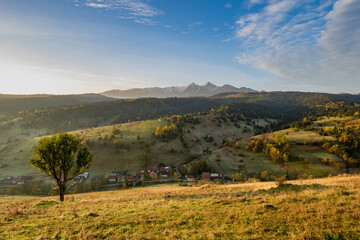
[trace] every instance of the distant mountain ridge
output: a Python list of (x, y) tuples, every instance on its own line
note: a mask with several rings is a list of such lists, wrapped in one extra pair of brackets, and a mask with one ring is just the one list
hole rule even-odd
[(231, 92), (235, 93), (252, 92), (258, 92), (250, 88), (243, 87), (239, 88), (226, 84), (222, 86), (217, 86), (209, 82), (204, 85), (199, 85), (192, 83), (184, 87), (168, 87), (162, 88), (158, 87), (148, 88), (136, 88), (125, 90), (112, 90), (101, 93), (99, 93), (105, 96), (115, 98), (132, 98), (155, 97), (163, 98), (170, 97), (205, 97), (212, 96), (217, 94)]

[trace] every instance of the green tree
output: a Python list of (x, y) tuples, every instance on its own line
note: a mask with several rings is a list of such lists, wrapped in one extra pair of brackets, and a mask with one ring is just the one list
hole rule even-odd
[(270, 180), (269, 175), (270, 174), (266, 171), (263, 171), (260, 176), (261, 181), (269, 181)]
[(60, 201), (64, 201), (64, 197), (67, 183), (78, 175), (86, 171), (92, 163), (92, 155), (89, 151), (87, 146), (81, 143), (80, 139), (70, 134), (60, 132), (50, 137), (44, 137), (39, 140), (38, 145), (33, 147), (33, 149), (35, 156), (30, 159), (30, 164), (39, 169), (39, 171), (43, 172), (54, 179), (57, 185), (60, 197)]

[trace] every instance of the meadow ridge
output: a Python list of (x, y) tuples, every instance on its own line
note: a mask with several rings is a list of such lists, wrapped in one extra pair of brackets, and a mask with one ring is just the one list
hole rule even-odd
[(342, 175), (328, 178), (288, 181), (285, 185), (277, 187), (276, 182), (262, 182), (231, 184), (224, 185), (205, 183), (184, 187), (173, 185), (81, 194), (67, 195), (63, 203), (58, 202), (58, 197), (48, 197), (29, 199), (24, 198), (11, 200), (8, 196), (0, 202), (0, 239), (7, 239), (194, 239), (360, 239), (360, 233), (360, 175)]

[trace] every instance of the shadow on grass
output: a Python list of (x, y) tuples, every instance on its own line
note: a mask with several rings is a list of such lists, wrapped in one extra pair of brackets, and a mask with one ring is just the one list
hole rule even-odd
[(331, 187), (319, 184), (305, 185), (297, 185), (289, 184), (286, 184), (273, 188), (265, 190), (259, 190), (254, 193), (260, 194), (264, 193), (273, 194), (287, 192), (300, 192), (306, 190), (317, 190), (328, 189)]
[(37, 203), (33, 205), (36, 207), (49, 207), (53, 206), (57, 204), (59, 204), (59, 202), (55, 201), (39, 201), (41, 202), (37, 202)]

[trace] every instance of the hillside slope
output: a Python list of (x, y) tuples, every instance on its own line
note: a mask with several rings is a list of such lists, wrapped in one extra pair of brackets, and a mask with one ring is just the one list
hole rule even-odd
[[(205, 161), (209, 169), (229, 177), (236, 173), (242, 173), (246, 178), (259, 177), (263, 171), (267, 171), (272, 179), (286, 174), (291, 178), (296, 178), (300, 175), (318, 177), (328, 176), (329, 174), (336, 175), (347, 171), (345, 167), (331, 166), (321, 161), (325, 157), (336, 162), (343, 162), (339, 157), (326, 151), (314, 143), (323, 141), (324, 137), (320, 136), (313, 132), (308, 132), (300, 130), (288, 129), (266, 135), (256, 136), (252, 139), (261, 139), (268, 138), (270, 142), (273, 136), (283, 133), (290, 145), (289, 151), (290, 161), (285, 163), (273, 161), (263, 153), (257, 153), (247, 149), (248, 141), (254, 134), (255, 126), (268, 126), (272, 121), (268, 119), (257, 119), (253, 122), (239, 121), (235, 123), (215, 113), (200, 115), (192, 115), (133, 122), (74, 131), (69, 133), (79, 136), (86, 142), (93, 154), (94, 158), (93, 164), (89, 170), (91, 175), (107, 175), (113, 171), (128, 171), (132, 173), (157, 166), (161, 163), (167, 166), (173, 166), (177, 168), (181, 166), (186, 169), (192, 168), (191, 174), (199, 174), (196, 170), (196, 165), (202, 157)], [(29, 165), (28, 161), (32, 154), (32, 146), (40, 139), (36, 137), (0, 145), (0, 164), (2, 176), (38, 175), (37, 170)], [(155, 137), (154, 133), (157, 127), (161, 128), (180, 120), (184, 123), (180, 126), (177, 136), (166, 139)], [(329, 136), (324, 138), (334, 142), (336, 140)], [(305, 141), (313, 144), (303, 145)]]
[[(199, 123), (186, 122), (178, 136), (168, 140), (154, 137), (154, 133), (157, 127), (162, 127), (172, 122), (172, 119), (161, 119), (133, 122), (69, 132), (84, 139), (88, 145), (94, 156), (94, 160), (90, 170), (90, 174), (108, 174), (113, 171), (127, 171), (134, 172), (146, 169), (148, 167), (156, 167), (160, 163), (176, 166), (180, 164), (189, 162), (205, 154), (205, 152), (214, 150), (220, 147), (224, 139), (231, 137), (238, 137), (247, 138), (253, 135), (250, 129), (253, 128), (243, 123), (241, 128), (235, 127), (233, 123), (227, 122), (227, 124), (212, 114), (207, 115), (197, 115), (190, 118), (198, 119)], [(38, 137), (37, 137), (0, 145), (0, 163), (2, 176), (10, 175), (12, 176), (37, 174), (37, 170), (30, 166), (28, 162), (32, 154), (32, 146), (40, 139)], [(207, 137), (211, 136), (213, 140), (209, 142), (204, 139), (205, 135)], [(181, 139), (182, 134), (187, 142), (185, 146)], [(146, 163), (144, 163), (144, 154), (147, 154)], [(245, 125), (249, 131), (244, 132)]]

